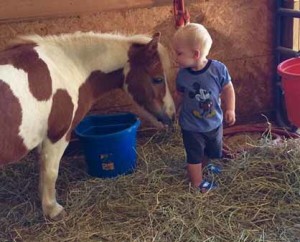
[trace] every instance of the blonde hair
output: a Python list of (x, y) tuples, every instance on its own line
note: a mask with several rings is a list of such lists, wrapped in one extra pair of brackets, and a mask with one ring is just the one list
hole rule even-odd
[(174, 37), (174, 41), (182, 41), (188, 45), (192, 48), (199, 48), (201, 52), (202, 57), (206, 57), (208, 55), (212, 45), (212, 39), (209, 33), (206, 28), (202, 25), (197, 23), (190, 23), (178, 29), (175, 33)]

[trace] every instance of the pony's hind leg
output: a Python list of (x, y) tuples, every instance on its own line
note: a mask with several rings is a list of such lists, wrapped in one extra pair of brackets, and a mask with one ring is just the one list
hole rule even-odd
[(55, 186), (58, 174), (60, 161), (65, 150), (68, 144), (64, 137), (57, 142), (53, 143), (48, 139), (44, 140), (40, 148), (40, 177), (39, 186), (40, 194), (42, 202), (42, 207), (44, 215), (52, 219), (58, 218), (65, 213), (63, 208), (56, 200), (56, 191)]

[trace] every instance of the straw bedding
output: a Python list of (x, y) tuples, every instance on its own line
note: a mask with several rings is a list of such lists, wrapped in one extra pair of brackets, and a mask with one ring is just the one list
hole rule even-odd
[(80, 154), (63, 158), (57, 185), (58, 200), (66, 208), (67, 216), (62, 221), (49, 221), (43, 217), (38, 196), (38, 166), (34, 152), (28, 155), (23, 162), (8, 166), (0, 170), (0, 241), (173, 241), (300, 241), (300, 140), (284, 140), (276, 145), (266, 138), (250, 143), (251, 149), (246, 150), (233, 160), (225, 160), (217, 162), (224, 167), (222, 174), (218, 176), (207, 175), (219, 182), (219, 189), (203, 194), (190, 187), (185, 172), (184, 154), (179, 129), (171, 133), (158, 133), (150, 137), (138, 135), (138, 167), (134, 174), (119, 177), (115, 179), (99, 179), (89, 177), (84, 170), (84, 157)]

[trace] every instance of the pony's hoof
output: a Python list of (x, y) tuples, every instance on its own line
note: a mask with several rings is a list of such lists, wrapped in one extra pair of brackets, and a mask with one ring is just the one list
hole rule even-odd
[(62, 220), (67, 214), (62, 206), (58, 204), (56, 204), (56, 206), (51, 208), (51, 209), (48, 208), (44, 213), (45, 217), (49, 218), (50, 220), (55, 221)]
[(51, 217), (49, 218), (53, 221), (59, 221), (64, 219), (67, 215), (66, 211), (63, 209), (60, 213), (53, 217)]

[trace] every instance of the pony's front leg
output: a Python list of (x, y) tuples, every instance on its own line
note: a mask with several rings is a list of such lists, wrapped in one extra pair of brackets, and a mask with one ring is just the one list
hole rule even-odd
[(42, 207), (44, 215), (52, 219), (62, 217), (65, 213), (63, 208), (56, 200), (56, 191), (55, 186), (58, 174), (60, 161), (65, 150), (68, 144), (64, 137), (55, 143), (53, 143), (48, 139), (43, 142), (40, 151), (40, 177), (39, 186), (40, 194), (42, 202)]

